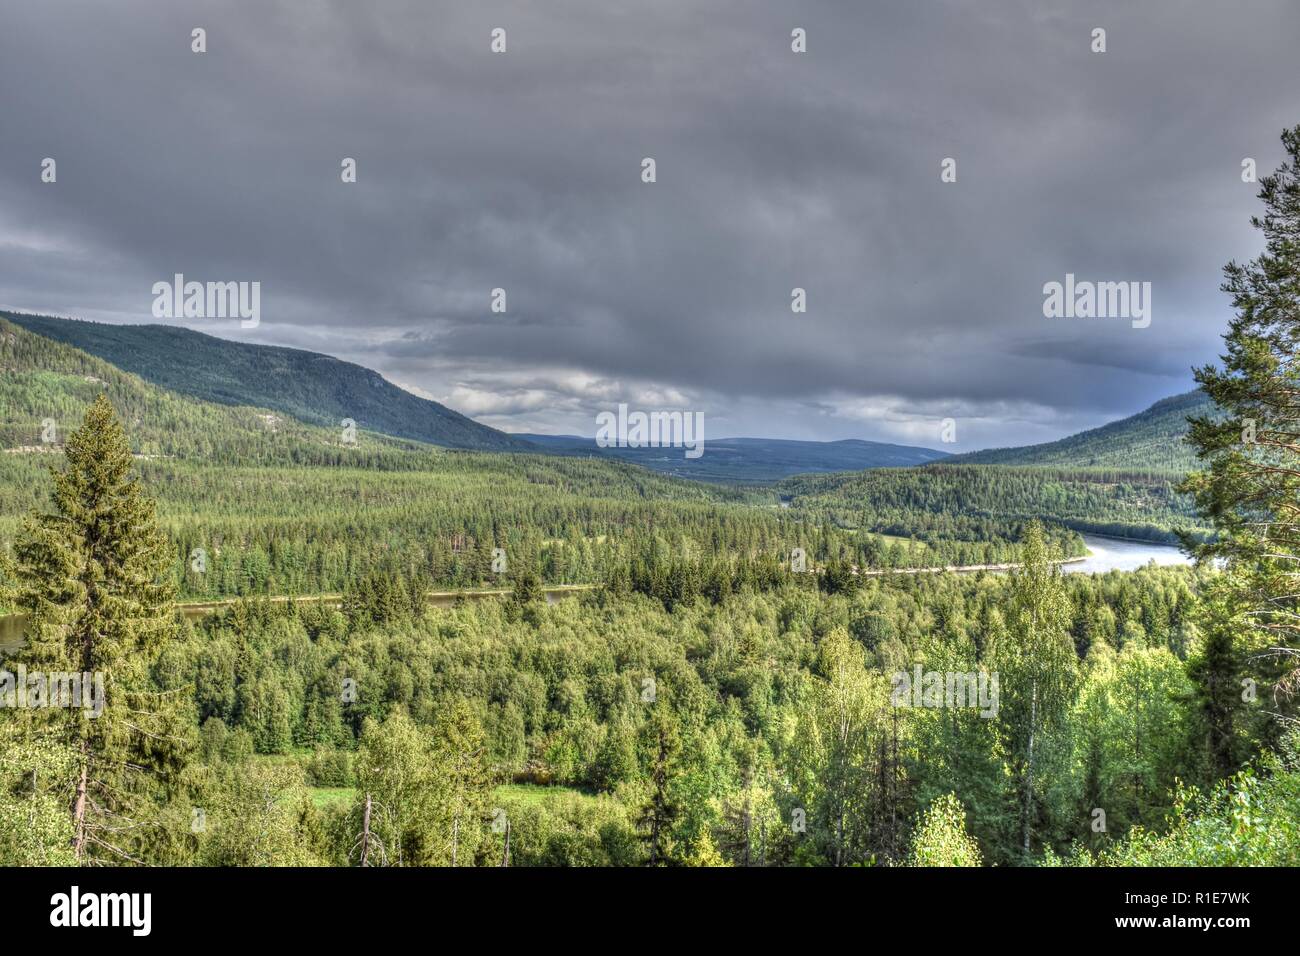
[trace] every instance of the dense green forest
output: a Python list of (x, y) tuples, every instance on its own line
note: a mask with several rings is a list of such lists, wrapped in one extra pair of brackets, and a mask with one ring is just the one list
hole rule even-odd
[[(1222, 576), (1208, 568), (1063, 577), (1051, 573), (1052, 536), (1022, 522), (1024, 572), (867, 578), (851, 573), (851, 543), (862, 536), (830, 521), (816, 526), (827, 556), (815, 573), (796, 573), (783, 557), (783, 533), (798, 538), (803, 508), (780, 509), (597, 461), (440, 453), (442, 492), (470, 511), (480, 480), (485, 515), (496, 514), (525, 461), (542, 469), (517, 486), (526, 545), (563, 516), (526, 495), (542, 479), (580, 483), (584, 469), (623, 475), (625, 485), (605, 488), (605, 509), (639, 500), (647, 530), (605, 563), (576, 561), (563, 576), (587, 576), (601, 585), (587, 595), (551, 605), (539, 599), (545, 554), (521, 545), (504, 600), (428, 608), (420, 592), (430, 582), (423, 560), (348, 564), (356, 549), (338, 538), (340, 606), (250, 600), (195, 621), (157, 605), (133, 575), (131, 634), (139, 635), (119, 692), (145, 703), (157, 722), (143, 742), (157, 778), (104, 771), (115, 814), (147, 814), (150, 825), (100, 845), (92, 822), (79, 852), (67, 818), (70, 779), (56, 772), (32, 791), (21, 784), (29, 763), (76, 766), (76, 740), (0, 718), (7, 781), (0, 817), (41, 820), (0, 843), (9, 862), (105, 860), (208, 864), (516, 865), (1074, 864), (1180, 860), (1290, 862), (1294, 844), (1208, 847), (1204, 833), (1231, 826), (1235, 794), (1249, 787), (1282, 824), (1293, 809), (1292, 745), (1259, 701), (1277, 677), (1250, 667), (1244, 648), (1223, 652), (1206, 639), (1225, 625), (1199, 597)], [(276, 515), (290, 523), (299, 501), (321, 501), (324, 466), (206, 468), (198, 462), (134, 460), (109, 405), (94, 405), (85, 425), (71, 435), (55, 472), (103, 480), (99, 463), (115, 460), (119, 496), (184, 476), (190, 498), (166, 497), (147, 555), (156, 573), (176, 564), (168, 508), (204, 527), (204, 515), (242, 511), (250, 535)], [(23, 657), (32, 665), (61, 657), (63, 614), (56, 579), (21, 568), (80, 561), (63, 554), (63, 537), (37, 537), (30, 523), (19, 531), (9, 583), (40, 622)], [(897, 674), (928, 673), (1001, 676), (997, 707), (937, 707), (907, 698), (899, 706)], [(359, 519), (383, 509), (382, 488), (400, 505), (433, 469), (379, 470), (350, 525), (353, 541), (376, 540), (413, 520), (409, 514), (388, 527)], [(481, 549), (446, 556), (463, 564), (468, 582), (489, 575)], [(589, 501), (583, 520), (606, 520), (612, 536), (636, 511), (604, 512)], [(1249, 703), (1215, 692), (1248, 679), (1261, 686)], [(257, 495), (223, 503), (221, 490), (248, 483)], [(1031, 713), (1015, 688), (1043, 681)], [(131, 504), (133, 535), (145, 533), (145, 512)], [(192, 577), (238, 573), (220, 563)], [(108, 768), (144, 759), (125, 750)]]
[[(101, 400), (55, 454), (12, 455), (6, 494), (49, 495), (43, 465), (84, 478), (58, 486), (67, 522), (110, 461), (118, 495), (159, 494), (148, 566), (172, 582), (155, 595), (131, 574), (130, 656), (118, 658), (119, 687), (158, 721), (143, 740), (154, 777), (104, 770), (103, 789), (123, 802), (112, 813), (149, 816), (149, 826), (101, 844), (90, 821), (79, 845), (65, 812), (71, 779), (54, 772), (33, 790), (22, 785), (28, 763), (75, 767), (78, 737), (35, 731), (4, 712), (1, 817), (39, 817), (39, 828), (14, 830), (0, 847), (6, 861), (50, 862), (88, 857), (168, 863), (357, 863), (378, 864), (747, 864), (950, 863), (954, 845), (965, 862), (1075, 864), (1175, 858), (1193, 851), (1213, 863), (1200, 835), (1236, 806), (1219, 781), (1232, 774), (1289, 813), (1290, 746), (1260, 701), (1277, 675), (1250, 670), (1242, 649), (1211, 655), (1206, 638), (1224, 625), (1198, 597), (1222, 575), (1182, 568), (1059, 578), (1046, 562), (1073, 542), (1024, 518), (935, 527), (932, 541), (890, 542), (904, 564), (924, 551), (1016, 535), (1022, 573), (866, 578), (852, 573), (862, 541), (887, 541), (801, 499), (782, 510), (762, 496), (678, 482), (610, 462), (380, 447), (369, 468), (133, 458), (127, 435)], [(59, 660), (66, 626), (58, 578), (21, 569), (82, 563), (28, 521), (16, 529), (8, 583), (38, 620), (25, 660)], [(897, 705), (897, 674), (1000, 674), (1002, 697), (991, 715), (977, 708)], [(338, 582), (342, 604), (279, 605), (253, 599), (197, 621), (167, 611), (161, 593), (253, 593)], [(434, 610), (420, 598), (430, 581), (490, 578), (489, 540), (509, 546), (511, 598)], [(548, 606), (536, 591), (541, 577), (593, 580), (595, 591)], [(256, 541), (313, 543), (338, 564), (300, 561), (291, 546), (249, 561)], [(927, 495), (955, 494), (951, 486), (921, 484), (895, 494), (918, 514), (943, 511)], [(179, 580), (171, 573), (197, 541), (213, 546), (211, 563)], [(1261, 697), (1226, 705), (1214, 682), (1257, 681)], [(1028, 715), (1016, 690), (1045, 666), (1041, 707)], [(792, 541), (808, 542), (814, 573), (796, 573), (785, 558)], [(453, 540), (466, 533), (464, 550), (424, 551), (419, 540)], [(1288, 861), (1291, 849), (1269, 845), (1250, 859)], [(937, 468), (928, 472), (970, 481), (979, 468)], [(133, 502), (130, 537), (154, 522)], [(125, 749), (107, 768), (144, 759)], [(125, 747), (122, 736), (105, 732), (102, 747)], [(1250, 768), (1261, 746), (1276, 755)], [(1228, 726), (1228, 746), (1210, 745)]]
[[(868, 472), (745, 490), (666, 478), (622, 462), (587, 458), (452, 451), (359, 430), (349, 444), (341, 431), (306, 424), (264, 409), (212, 405), (161, 389), (82, 352), (0, 321), (0, 432), (7, 452), (0, 454), (0, 544), (9, 545), (26, 513), (45, 504), (49, 462), (59, 460), (63, 437), (96, 395), (105, 393), (119, 411), (141, 478), (158, 503), (159, 520), (171, 543), (171, 576), (183, 598), (202, 599), (242, 595), (335, 593), (370, 570), (421, 577), (431, 587), (469, 587), (497, 580), (491, 569), (492, 548), (502, 548), (510, 561), (532, 568), (548, 583), (595, 583), (637, 556), (674, 553), (684, 561), (738, 562), (783, 557), (802, 547), (815, 568), (833, 560), (866, 569), (1014, 562), (1025, 523), (1035, 516), (1057, 519), (1055, 476), (1024, 472), (1024, 500), (1018, 513), (981, 516), (972, 501), (930, 501), (929, 470)], [(1129, 515), (1128, 488), (1098, 481), (1072, 515), (1094, 507), (1095, 523), (1050, 522), (1049, 536), (1059, 556), (1082, 554), (1082, 543), (1069, 527), (1159, 537), (1167, 526), (1154, 499), (1135, 512), (1158, 524), (1131, 528), (1105, 520), (1105, 514)], [(850, 509), (831, 504), (839, 487), (856, 503)], [(986, 499), (1000, 501), (996, 481), (981, 482)], [(796, 494), (794, 509), (777, 506), (782, 494)], [(883, 476), (864, 487), (859, 474)], [(900, 499), (898, 483), (915, 485)]]
[(1189, 416), (1210, 414), (1213, 401), (1204, 392), (1194, 391), (1162, 400), (1136, 415), (1050, 443), (1014, 448), (992, 449), (955, 456), (952, 463), (1014, 465), (1049, 465), (1080, 468), (1103, 468), (1121, 471), (1153, 471), (1183, 474), (1198, 467), (1194, 449), (1184, 441)]
[[(582, 597), (547, 606), (523, 574), (515, 573), (513, 597), (437, 611), (417, 600), (418, 581), (370, 574), (348, 589), (341, 608), (248, 601), (197, 621), (174, 615), (137, 692), (172, 704), (164, 751), (151, 750), (166, 784), (149, 799), (151, 825), (101, 852), (172, 864), (357, 864), (364, 835), (371, 865), (528, 865), (952, 863), (939, 849), (957, 841), (984, 863), (1085, 864), (1184, 858), (1190, 842), (1203, 861), (1295, 862), (1296, 843), (1207, 845), (1199, 835), (1236, 807), (1216, 781), (1245, 767), (1251, 751), (1276, 732), (1260, 702), (1232, 704), (1230, 763), (1220, 767), (1208, 738), (1225, 721), (1201, 676), (1208, 671), (1233, 683), (1251, 673), (1244, 660), (1207, 657), (1205, 634), (1219, 626), (1196, 597), (1219, 576), (1211, 570), (1168, 569), (1063, 578), (1053, 575), (1031, 529), (1030, 569), (1021, 575), (928, 575), (870, 579), (792, 574), (779, 563), (711, 587), (655, 589), (645, 568)], [(929, 672), (1000, 673), (1002, 697), (992, 716), (975, 708), (899, 705), (890, 676), (916, 667)], [(0, 799), (0, 816), (33, 811), (31, 800), (50, 811), (39, 846), (16, 830), (0, 848), (8, 861), (69, 860), (66, 785), (56, 773), (36, 791)], [(1280, 755), (1239, 782), (1260, 791), (1262, 814), (1295, 812), (1288, 745), (1276, 740)], [(18, 781), (29, 754), (69, 761), (58, 742), (39, 736), (9, 750), (1, 772)], [(1013, 690), (1051, 660), (1061, 672), (1045, 684), (1036, 718)], [(1032, 782), (1027, 783), (1024, 743), (1032, 726), (1038, 738)], [(930, 812), (952, 794), (960, 807), (954, 836), (952, 816)], [(1060, 629), (1043, 635), (1030, 622), (1054, 619)]]
[(1195, 535), (1207, 527), (1194, 511), (1191, 499), (1176, 489), (1182, 474), (1102, 469), (952, 465), (945, 462), (912, 469), (882, 469), (844, 474), (797, 476), (775, 486), (796, 512), (810, 519), (828, 520), (841, 528), (856, 528), (917, 538), (927, 543), (1016, 541), (1026, 520), (1042, 520), (1069, 530), (1160, 542), (1176, 542), (1180, 531)]

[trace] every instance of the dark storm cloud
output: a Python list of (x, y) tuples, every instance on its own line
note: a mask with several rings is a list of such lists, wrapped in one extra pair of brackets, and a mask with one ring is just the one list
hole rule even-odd
[[(958, 418), (961, 447), (1042, 440), (1128, 412), (1191, 385), (1187, 366), (1212, 359), (1228, 308), (1217, 288), (1222, 262), (1255, 254), (1254, 187), (1240, 182), (1242, 157), (1275, 166), (1280, 128), (1300, 121), (1294, 54), (1300, 9), (1292, 0), (990, 3), (570, 2), (59, 2), (6, 6), (0, 46), (0, 305), (116, 321), (149, 321), (152, 283), (172, 277), (262, 282), (262, 326), (191, 320), (213, 334), (319, 349), (374, 366), (396, 381), (505, 428), (593, 432), (595, 412), (619, 400), (680, 405), (705, 411), (711, 433), (897, 439), (936, 444), (942, 417)], [(1042, 286), (1069, 273), (1086, 280), (1151, 282), (1153, 322), (1044, 319)], [(488, 52), (491, 28), (507, 29), (508, 53)], [(790, 290), (807, 288), (808, 314), (790, 313)], [(339, 182), (342, 157), (357, 158), (358, 183)], [(58, 159), (58, 183), (38, 181), (44, 156)], [(489, 293), (505, 287), (509, 313), (489, 313)], [(207, 29), (208, 53), (190, 53), (190, 30)], [(640, 183), (640, 160), (657, 159), (658, 183)], [(808, 30), (808, 54), (790, 52), (792, 28)], [(957, 159), (957, 183), (939, 182), (942, 158)], [(1089, 52), (1090, 31), (1107, 29), (1107, 53)]]

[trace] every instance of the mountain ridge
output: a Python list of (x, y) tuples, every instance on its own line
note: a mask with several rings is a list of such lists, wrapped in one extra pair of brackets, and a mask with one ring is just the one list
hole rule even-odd
[(189, 329), (158, 324), (120, 325), (0, 310), (1, 317), (37, 335), (77, 348), (164, 389), (204, 401), (229, 406), (253, 406), (283, 413), (308, 424), (335, 427), (349, 417), (362, 429), (450, 448), (508, 451), (535, 451), (524, 441), (482, 424), (436, 402), (413, 395), (366, 367), (309, 350), (231, 341)]
[(705, 481), (750, 484), (779, 480), (793, 475), (862, 470), (886, 467), (907, 467), (946, 460), (947, 454), (932, 449), (858, 439), (844, 439), (828, 442), (740, 437), (736, 438), (704, 439), (704, 455), (694, 459), (686, 459), (681, 449), (598, 447), (592, 437), (524, 434), (531, 443), (553, 454), (583, 455), (629, 461), (665, 474)]
[(118, 413), (133, 451), (139, 458), (218, 462), (224, 464), (263, 462), (318, 464), (372, 461), (379, 455), (402, 450), (441, 452), (421, 443), (367, 431), (356, 445), (346, 446), (340, 429), (308, 424), (266, 408), (207, 402), (169, 390), (121, 369), (106, 360), (0, 317), (0, 463), (17, 466), (25, 459), (62, 450), (62, 441), (98, 395), (107, 394)]
[(630, 462), (665, 475), (715, 483), (762, 484), (801, 474), (820, 474), (935, 464), (1049, 465), (1080, 468), (1105, 467), (1175, 472), (1197, 467), (1191, 449), (1182, 443), (1187, 415), (1212, 413), (1213, 405), (1200, 391), (1193, 391), (1163, 399), (1136, 414), (1050, 442), (952, 455), (929, 448), (853, 438), (826, 442), (743, 437), (705, 440), (706, 455), (690, 460), (676, 448), (598, 448), (594, 439), (571, 435), (509, 434), (482, 424), (436, 402), (416, 396), (363, 366), (309, 350), (237, 342), (166, 324), (118, 325), (0, 310), (0, 317), (31, 333), (80, 350), (160, 388), (198, 400), (233, 407), (255, 407), (285, 414), (306, 424), (335, 428), (347, 417), (367, 431), (449, 448), (606, 458)]
[(1216, 406), (1198, 389), (1163, 399), (1132, 415), (1050, 442), (1015, 447), (986, 449), (954, 456), (945, 462), (951, 464), (1053, 465), (1087, 468), (1096, 467), (1137, 468), (1167, 471), (1189, 471), (1199, 467), (1194, 453), (1183, 441), (1189, 415), (1213, 414)]

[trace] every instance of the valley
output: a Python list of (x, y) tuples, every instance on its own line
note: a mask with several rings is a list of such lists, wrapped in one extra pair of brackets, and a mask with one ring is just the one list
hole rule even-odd
[[(291, 361), (299, 374), (326, 361), (307, 352), (286, 357), (205, 341), (203, 375), (175, 358), (176, 346), (142, 340), (156, 333), (13, 316), (0, 323), (0, 493), (0, 657), (18, 660), (47, 653), (49, 623), (32, 630), (21, 567), (32, 546), (31, 514), (47, 511), (51, 468), (63, 470), (96, 408), (120, 415), (125, 462), (156, 514), (171, 641), (151, 668), (150, 685), (186, 704), (184, 799), (209, 808), (218, 837), (180, 840), (182, 860), (226, 866), (267, 862), (356, 863), (348, 848), (368, 793), (403, 800), (386, 773), (415, 774), (441, 803), (383, 831), (407, 864), (448, 865), (447, 847), (425, 839), (449, 826), (459, 835), (455, 860), (487, 864), (503, 851), (487, 820), (509, 815), (514, 865), (617, 865), (645, 862), (647, 851), (686, 864), (832, 862), (844, 856), (904, 863), (926, 832), (911, 819), (938, 791), (960, 793), (981, 859), (1004, 865), (1039, 863), (1070, 851), (1093, 863), (1148, 851), (1088, 833), (1093, 781), (1140, 769), (1107, 800), (1119, 833), (1172, 809), (1175, 776), (1214, 783), (1214, 768), (1187, 754), (1199, 726), (1191, 676), (1206, 625), (1195, 596), (1217, 573), (1187, 566), (1177, 535), (1208, 541), (1210, 530), (1177, 487), (1188, 461), (1175, 418), (1205, 407), (1184, 395), (1114, 425), (1048, 445), (959, 456), (869, 442), (709, 441), (698, 460), (649, 449), (595, 449), (582, 440), (438, 430), (454, 417), (403, 401), (352, 416), (354, 431), (329, 422), (349, 409), (306, 415), (293, 398), (241, 386), (248, 371)], [(1037, 773), (1050, 780), (1024, 854), (1022, 826), (997, 808), (1022, 788), (1024, 764), (1010, 757), (1025, 728), (1016, 675), (1028, 658), (1058, 653), (1070, 686)], [(1000, 670), (1005, 701), (944, 724), (928, 709), (889, 710), (888, 674), (922, 667), (927, 672)], [(1100, 720), (1119, 723), (1137, 706), (1174, 734), (1169, 749), (1136, 750), (1119, 730), (1097, 750), (1081, 750)], [(1057, 650), (1045, 649), (1018, 609), (1027, 601), (1055, 602)], [(854, 701), (854, 734), (828, 750), (809, 746), (838, 724), (844, 700)], [(245, 819), (287, 836), (256, 849), (241, 835)], [(663, 843), (645, 843), (645, 814), (668, 805)], [(813, 823), (807, 840), (780, 823), (796, 810)], [(900, 754), (881, 747), (888, 727), (907, 741)], [(1116, 711), (1091, 709), (1095, 694), (1118, 702)], [(309, 374), (297, 394), (319, 396)], [(275, 804), (255, 803), (268, 787), (279, 795)]]

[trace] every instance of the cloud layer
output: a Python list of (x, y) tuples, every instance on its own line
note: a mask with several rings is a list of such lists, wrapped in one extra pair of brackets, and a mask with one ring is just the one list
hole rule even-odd
[[(1240, 180), (1244, 156), (1266, 173), (1280, 160), (1279, 131), (1300, 120), (1300, 76), (1293, 66), (1300, 7), (1290, 0), (1188, 5), (1185, 0), (867, 4), (724, 0), (717, 2), (404, 2), (58, 2), (7, 8), (0, 38), (0, 305), (112, 321), (150, 321), (151, 284), (173, 276), (262, 282), (262, 326), (188, 320), (214, 335), (321, 350), (377, 368), (392, 380), (501, 428), (594, 434), (596, 413), (618, 402), (705, 411), (710, 435), (878, 439), (937, 445), (942, 418), (956, 418), (960, 449), (1045, 440), (1128, 413), (1191, 385), (1189, 366), (1213, 359), (1229, 309), (1217, 286), (1222, 263), (1255, 255), (1255, 187)], [(1152, 282), (1153, 324), (1143, 330), (1121, 320), (1044, 319), (1042, 285), (1065, 277)], [(58, 183), (40, 182), (42, 158), (57, 159)], [(340, 182), (342, 158), (357, 159), (358, 182)], [(489, 51), (490, 30), (506, 29), (507, 53)], [(793, 287), (807, 289), (808, 312), (791, 313)], [(191, 53), (192, 28), (207, 30), (207, 53)], [(490, 312), (491, 289), (506, 289), (507, 312)], [(790, 51), (793, 28), (806, 29), (808, 53)], [(1107, 52), (1090, 51), (1092, 28), (1106, 28)], [(641, 182), (642, 158), (656, 159), (657, 183)], [(957, 182), (940, 182), (943, 158), (956, 159)]]

